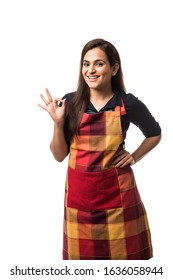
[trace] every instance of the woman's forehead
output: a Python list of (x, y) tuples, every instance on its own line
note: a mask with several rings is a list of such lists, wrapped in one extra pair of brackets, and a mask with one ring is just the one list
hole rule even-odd
[(105, 52), (99, 48), (94, 48), (90, 50), (84, 55), (83, 61), (84, 60), (90, 61), (101, 60), (107, 60), (107, 57)]

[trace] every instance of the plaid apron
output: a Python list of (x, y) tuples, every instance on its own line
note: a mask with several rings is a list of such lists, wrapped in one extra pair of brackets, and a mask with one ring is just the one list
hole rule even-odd
[(106, 259), (115, 260), (144, 260), (152, 258), (152, 250), (151, 237), (146, 212), (137, 188), (132, 168), (129, 165), (124, 168), (115, 168), (112, 164), (113, 160), (123, 141), (121, 122), (121, 115), (126, 114), (124, 106), (116, 106), (114, 111), (108, 111), (91, 114), (84, 113), (80, 124), (78, 136), (75, 136), (70, 148), (69, 162), (66, 180), (65, 197), (64, 222), (63, 251), (63, 260), (102, 260)]

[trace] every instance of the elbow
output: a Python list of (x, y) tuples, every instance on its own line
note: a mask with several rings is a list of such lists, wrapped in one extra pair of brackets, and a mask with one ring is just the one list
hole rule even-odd
[(155, 135), (157, 144), (159, 144), (159, 142), (160, 142), (162, 138), (162, 134), (160, 132), (160, 135), (156, 136)]
[(52, 152), (53, 156), (56, 161), (61, 162), (65, 159), (67, 155), (57, 155)]
[(159, 135), (148, 137), (146, 138), (150, 139), (151, 143), (153, 143), (153, 146), (156, 146), (160, 143), (162, 136), (161, 132)]
[(63, 157), (58, 157), (54, 156), (55, 160), (59, 162), (60, 164), (66, 157), (67, 156)]
[(61, 162), (65, 159), (68, 154), (69, 153), (63, 153), (65, 154), (60, 153), (56, 153), (51, 146), (50, 144), (50, 149), (53, 155), (53, 156), (56, 161)]

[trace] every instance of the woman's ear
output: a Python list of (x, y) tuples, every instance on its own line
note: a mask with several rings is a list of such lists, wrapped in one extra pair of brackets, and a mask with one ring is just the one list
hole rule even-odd
[(117, 62), (112, 68), (112, 76), (115, 76), (119, 68), (119, 64)]

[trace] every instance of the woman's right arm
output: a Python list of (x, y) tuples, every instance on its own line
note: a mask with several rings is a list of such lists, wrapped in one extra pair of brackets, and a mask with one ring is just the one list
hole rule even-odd
[[(60, 162), (63, 161), (68, 154), (68, 146), (65, 138), (64, 131), (64, 119), (65, 113), (66, 103), (65, 99), (55, 98), (53, 101), (52, 97), (49, 92), (48, 89), (45, 89), (46, 95), (47, 95), (46, 99), (41, 93), (40, 96), (41, 98), (45, 104), (45, 106), (41, 104), (38, 104), (38, 106), (47, 111), (51, 117), (54, 122), (54, 129), (52, 141), (51, 140), (50, 147), (51, 151), (55, 159)], [(58, 106), (58, 102), (60, 102), (63, 104), (60, 106)]]
[(68, 154), (68, 146), (65, 138), (64, 131), (64, 124), (58, 123), (54, 123), (54, 129), (52, 141), (51, 140), (50, 147), (51, 151), (54, 157), (58, 162), (62, 162)]

